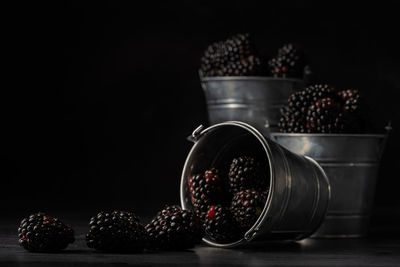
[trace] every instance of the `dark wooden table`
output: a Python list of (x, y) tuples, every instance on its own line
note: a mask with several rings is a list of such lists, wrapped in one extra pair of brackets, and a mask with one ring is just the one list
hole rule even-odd
[(298, 242), (281, 242), (268, 244), (262, 247), (242, 249), (218, 249), (201, 245), (191, 250), (178, 252), (165, 252), (130, 254), (106, 254), (96, 252), (86, 247), (84, 236), (87, 230), (86, 221), (74, 221), (74, 226), (76, 233), (76, 242), (60, 253), (30, 253), (21, 248), (17, 243), (16, 227), (20, 218), (9, 218), (5, 220), (0, 218), (0, 266), (115, 266), (124, 266), (131, 265), (140, 266), (187, 265), (198, 266), (315, 266), (400, 266), (400, 236), (398, 226), (381, 227), (373, 231), (370, 237), (363, 239), (322, 240), (308, 239)]

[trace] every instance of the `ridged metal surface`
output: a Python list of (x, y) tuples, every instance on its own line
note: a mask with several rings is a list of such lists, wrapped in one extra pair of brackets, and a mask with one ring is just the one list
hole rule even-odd
[[(232, 158), (234, 154), (241, 153), (244, 146), (254, 152), (260, 151), (263, 156), (263, 160), (268, 168), (270, 188), (266, 203), (262, 213), (252, 228), (247, 231), (241, 239), (236, 242), (228, 244), (222, 244), (206, 238), (203, 239), (205, 243), (218, 247), (233, 247), (254, 242), (273, 240), (296, 240), (304, 238), (312, 234), (321, 224), (325, 216), (330, 196), (330, 189), (328, 180), (322, 168), (312, 159), (291, 152), (269, 139), (264, 137), (259, 131), (246, 123), (232, 121), (215, 125), (205, 129), (197, 127), (191, 138), (195, 143), (188, 155), (182, 172), (180, 193), (182, 207), (186, 209), (192, 208), (190, 197), (187, 186), (187, 179), (192, 175), (199, 173), (212, 166), (220, 168), (218, 164)], [(260, 179), (268, 179), (267, 176)]]
[(316, 160), (325, 171), (330, 181), (332, 192), (332, 196), (325, 221), (313, 237), (339, 238), (352, 237), (361, 237), (366, 236), (368, 229), (368, 224), (374, 197), (377, 175), (381, 156), (385, 145), (386, 135), (350, 134), (296, 134), (272, 133), (271, 138), (294, 153), (302, 154), (311, 157)]
[(266, 128), (272, 131), (276, 130), (279, 120), (281, 107), (287, 104), (288, 97), (293, 91), (301, 89), (304, 85), (303, 81), (298, 79), (293, 79), (266, 77), (211, 77), (207, 78), (202, 78), (201, 82), (206, 98), (210, 123), (214, 124), (232, 120), (245, 122), (250, 124), (260, 130)]

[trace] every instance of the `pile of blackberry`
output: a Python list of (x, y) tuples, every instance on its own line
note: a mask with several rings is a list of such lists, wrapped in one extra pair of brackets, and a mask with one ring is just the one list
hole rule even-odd
[[(201, 212), (197, 212), (200, 216), (206, 236), (214, 241), (222, 243), (230, 243), (239, 240), (242, 235), (252, 226), (260, 215), (266, 201), (266, 192), (268, 189), (268, 181), (265, 179), (266, 173), (261, 163), (256, 158), (249, 156), (240, 156), (232, 160), (230, 165), (225, 167), (228, 169), (226, 177), (221, 177), (216, 169), (207, 170), (204, 175), (200, 174), (189, 177), (188, 186), (194, 210), (201, 210)], [(203, 192), (201, 195), (197, 192)]]
[(147, 239), (144, 228), (137, 217), (132, 212), (118, 211), (114, 211), (110, 213), (106, 212), (101, 212), (90, 219), (89, 225), (90, 229), (86, 237), (87, 246), (101, 251), (116, 252), (136, 252), (141, 251), (144, 249)]
[(158, 213), (156, 217), (148, 223), (145, 227), (149, 242), (149, 247), (147, 248), (153, 249), (176, 250), (183, 249), (187, 249), (192, 247), (200, 242), (203, 235), (201, 222), (196, 214), (189, 210), (183, 210), (176, 206), (168, 206)]
[(286, 44), (278, 50), (278, 52), (276, 56), (269, 60), (268, 64), (271, 75), (275, 77), (288, 77), (303, 78), (304, 73), (304, 69), (306, 66), (306, 62), (304, 54), (302, 50), (293, 44)]
[(250, 37), (250, 35), (246, 33), (247, 34), (238, 34), (231, 37), (224, 41), (217, 42), (209, 45), (201, 59), (201, 63), (199, 72), (201, 77), (226, 76), (240, 76), (263, 75), (263, 65), (261, 60), (256, 55), (253, 42)]
[(328, 85), (316, 84), (296, 92), (291, 95), (288, 100), (288, 105), (281, 110), (282, 115), (279, 124), (280, 131), (287, 133), (357, 133), (364, 130), (364, 108), (358, 90), (349, 89), (342, 91), (338, 91), (333, 87)]
[(74, 233), (72, 229), (57, 218), (39, 212), (39, 213), (30, 215), (29, 217), (22, 220), (18, 229), (19, 244), (28, 251), (35, 252), (55, 252), (66, 248), (69, 244), (74, 242)]

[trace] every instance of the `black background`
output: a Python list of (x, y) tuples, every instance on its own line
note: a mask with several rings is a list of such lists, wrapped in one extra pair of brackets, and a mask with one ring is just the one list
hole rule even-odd
[(283, 43), (294, 42), (302, 44), (311, 61), (316, 81), (330, 83), (341, 89), (356, 88), (363, 92), (373, 111), (373, 120), (381, 129), (391, 118), (393, 129), (381, 166), (375, 202), (378, 206), (393, 207), (400, 204), (399, 184), (400, 142), (398, 136), (400, 126), (398, 93), (400, 89), (400, 62), (398, 32), (398, 10), (394, 5), (395, 1), (368, 6), (364, 1), (363, 6), (321, 6), (308, 0), (289, 4), (233, 1), (196, 2), (192, 1), (139, 4), (135, 1), (103, 4), (72, 2), (54, 5), (20, 4), (3, 8), (6, 15), (3, 27), (3, 83), (1, 91), (1, 174), (0, 209), (8, 210), (85, 209), (129, 209), (135, 211), (156, 211), (165, 203), (177, 203), (179, 199), (179, 180), (184, 161), (191, 145), (185, 139), (197, 125), (207, 123), (206, 107), (197, 72), (200, 57), (207, 44), (240, 32), (252, 32), (262, 55), (272, 55)]

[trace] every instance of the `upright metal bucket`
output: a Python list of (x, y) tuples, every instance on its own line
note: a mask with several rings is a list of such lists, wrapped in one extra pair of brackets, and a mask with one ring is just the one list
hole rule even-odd
[(329, 179), (331, 185), (332, 195), (327, 215), (319, 230), (312, 236), (322, 238), (344, 238), (361, 237), (366, 236), (368, 229), (368, 224), (375, 192), (375, 188), (380, 160), (385, 143), (386, 135), (348, 134), (294, 134), (272, 133), (271, 138), (292, 152), (309, 156), (316, 160), (325, 171)]
[(206, 237), (202, 240), (207, 244), (218, 247), (234, 247), (252, 242), (272, 240), (296, 240), (304, 238), (310, 235), (319, 227), (325, 216), (330, 196), (330, 188), (328, 180), (323, 170), (313, 159), (290, 152), (274, 142), (266, 138), (257, 130), (246, 123), (232, 121), (215, 125), (205, 129), (200, 127), (193, 132), (192, 138), (195, 142), (187, 157), (182, 173), (180, 190), (181, 204), (184, 209), (192, 209), (188, 187), (188, 177), (201, 172), (211, 167), (216, 167), (224, 172), (223, 168), (230, 168), (225, 164), (230, 161), (235, 154), (250, 152), (257, 154), (264, 163), (268, 177), (260, 177), (260, 179), (269, 179), (269, 191), (266, 203), (262, 212), (255, 224), (244, 234), (242, 238), (232, 243), (226, 244), (218, 243)]
[(241, 121), (251, 124), (260, 130), (266, 128), (272, 131), (276, 131), (280, 117), (280, 108), (287, 104), (288, 98), (292, 92), (301, 89), (304, 85), (303, 81), (299, 79), (264, 77), (239, 77), (210, 77), (201, 79), (201, 83), (206, 97), (210, 124), (214, 124), (230, 120)]

